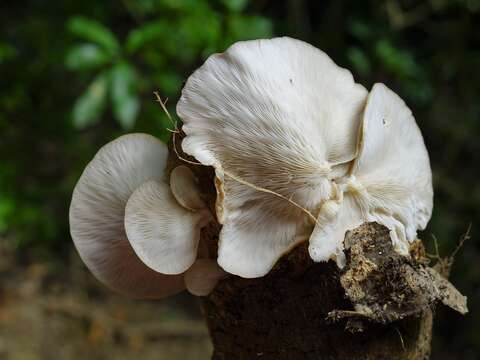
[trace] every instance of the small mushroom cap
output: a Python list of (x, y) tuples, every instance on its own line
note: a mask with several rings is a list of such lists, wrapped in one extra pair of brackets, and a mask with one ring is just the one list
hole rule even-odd
[(178, 203), (187, 209), (194, 211), (202, 209), (207, 206), (200, 196), (200, 191), (198, 185), (198, 181), (192, 171), (187, 167), (182, 165), (173, 169), (170, 176), (170, 187), (173, 194)]
[(225, 278), (228, 274), (218, 266), (215, 260), (209, 259), (197, 259), (194, 263), (187, 271), (185, 274), (185, 282), (187, 290), (193, 295), (200, 296), (206, 296), (210, 294), (221, 279)]
[[(409, 108), (395, 93), (382, 84), (375, 84), (369, 95), (364, 113), (359, 145), (359, 156), (354, 161), (349, 179), (341, 185), (344, 195), (340, 205), (341, 209), (327, 220), (327, 216), (320, 211), (319, 222), (314, 231), (310, 240), (310, 254), (315, 261), (322, 261), (335, 256), (343, 246), (345, 232), (365, 222), (377, 222), (390, 229), (390, 235), (396, 250), (403, 254), (408, 254), (409, 245), (416, 237), (417, 230), (425, 228), (431, 216), (433, 205), (432, 177), (428, 155), (421, 133)], [(331, 247), (335, 242), (336, 248)]]
[(168, 296), (184, 289), (183, 276), (168, 276), (157, 273), (145, 265), (134, 252), (127, 238), (124, 227), (124, 214), (127, 201), (134, 190), (147, 180), (163, 178), (168, 152), (166, 146), (154, 137), (144, 134), (131, 134), (120, 137), (101, 148), (83, 172), (73, 192), (69, 215), (71, 236), (82, 259), (87, 266), (98, 279), (110, 288), (120, 293), (137, 298), (158, 298)]
[(180, 206), (165, 183), (152, 180), (141, 185), (132, 195), (127, 203), (125, 213), (125, 227), (128, 238), (137, 255), (150, 268), (160, 273), (167, 274), (179, 274), (184, 272), (192, 265), (196, 258), (201, 226), (205, 224), (205, 217), (210, 217), (207, 211), (195, 212), (189, 211)]
[[(225, 53), (213, 55), (188, 79), (176, 110), (184, 123), (183, 130), (187, 134), (182, 144), (183, 150), (204, 164), (216, 167), (218, 197), (217, 216), (224, 226), (220, 235), (218, 263), (227, 271), (243, 277), (257, 277), (265, 275), (281, 255), (296, 244), (296, 234), (304, 231), (304, 213), (284, 199), (290, 199), (306, 209), (314, 210), (325, 200), (331, 197), (332, 186), (330, 180), (346, 174), (349, 162), (356, 156), (357, 133), (367, 93), (363, 87), (355, 83), (350, 72), (337, 66), (325, 53), (303, 42), (289, 38), (277, 38), (269, 40), (258, 40), (235, 43)], [(280, 195), (284, 198), (259, 190), (258, 188), (267, 189)], [(236, 180), (230, 175), (254, 185), (257, 189)]]

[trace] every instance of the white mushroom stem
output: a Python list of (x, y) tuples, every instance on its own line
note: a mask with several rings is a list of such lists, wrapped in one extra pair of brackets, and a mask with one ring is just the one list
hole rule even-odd
[(188, 291), (195, 296), (206, 296), (210, 294), (220, 280), (228, 276), (228, 273), (219, 267), (215, 260), (208, 259), (197, 259), (194, 263), (187, 271), (185, 274), (185, 284)]

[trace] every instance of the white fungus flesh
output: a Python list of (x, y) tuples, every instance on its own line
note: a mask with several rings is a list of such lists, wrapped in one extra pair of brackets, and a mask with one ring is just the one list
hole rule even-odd
[(361, 85), (355, 83), (350, 72), (337, 66), (325, 53), (304, 42), (288, 38), (237, 42), (224, 53), (213, 55), (188, 79), (176, 110), (184, 123), (183, 130), (187, 134), (182, 144), (183, 150), (205, 165), (215, 166), (218, 192), (217, 215), (223, 226), (220, 236), (218, 263), (228, 272), (245, 277), (259, 277), (265, 275), (282, 255), (296, 244), (299, 233), (305, 233), (305, 227), (309, 225), (304, 211), (292, 205), (292, 201), (309, 212), (316, 212), (324, 201), (332, 197), (332, 181), (347, 174), (349, 164), (357, 154), (357, 137), (367, 92)]
[(346, 231), (354, 229), (359, 226), (364, 222), (356, 204), (352, 198), (341, 193), (339, 198), (326, 201), (321, 208), (314, 230), (309, 239), (309, 251), (311, 258), (317, 261), (327, 261), (330, 259), (334, 259), (339, 267), (343, 267), (345, 263), (344, 248), (343, 242)]
[(165, 145), (155, 138), (144, 134), (131, 134), (119, 138), (102, 147), (85, 169), (73, 192), (69, 216), (71, 234), (78, 252), (87, 266), (99, 280), (112, 289), (123, 294), (138, 298), (156, 298), (165, 297), (180, 291), (184, 288), (183, 275), (169, 276), (158, 273), (146, 266), (134, 252), (125, 233), (124, 224), (125, 205), (133, 192), (143, 183), (149, 180), (163, 178), (168, 151)]
[[(433, 205), (433, 198), (432, 177), (428, 153), (421, 133), (410, 110), (399, 96), (382, 84), (375, 84), (369, 96), (363, 119), (363, 132), (359, 156), (355, 162), (353, 172), (356, 178), (364, 187), (369, 200), (368, 221), (376, 221), (390, 228), (392, 238), (399, 249), (406, 248), (407, 244), (402, 244), (402, 237), (409, 242), (415, 241), (417, 229), (424, 230), (431, 216)], [(399, 228), (396, 233), (396, 227), (388, 224), (397, 223)]]
[[(408, 254), (409, 245), (416, 237), (417, 230), (425, 228), (431, 216), (433, 204), (432, 178), (428, 154), (420, 131), (411, 112), (402, 99), (383, 84), (375, 84), (368, 97), (363, 119), (359, 142), (359, 155), (354, 161), (350, 175), (340, 186), (343, 192), (343, 200), (339, 207), (344, 209), (338, 212), (328, 221), (319, 221), (310, 241), (310, 256), (317, 261), (325, 261), (334, 256), (342, 248), (345, 232), (365, 222), (378, 222), (388, 228), (395, 248), (399, 253)], [(332, 242), (338, 245), (335, 251), (330, 253), (329, 247)], [(319, 218), (326, 218), (321, 209)]]

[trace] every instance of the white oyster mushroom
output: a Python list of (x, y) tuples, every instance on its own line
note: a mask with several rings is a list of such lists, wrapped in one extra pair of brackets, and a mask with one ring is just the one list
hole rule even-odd
[(237, 42), (224, 53), (213, 55), (188, 79), (176, 110), (184, 123), (183, 130), (186, 136), (182, 144), (183, 150), (205, 165), (215, 166), (218, 196), (217, 203), (217, 215), (223, 226), (220, 234), (218, 263), (227, 272), (249, 278), (264, 276), (282, 255), (297, 244), (311, 225), (304, 211), (292, 205), (292, 201), (309, 212), (315, 213), (324, 201), (332, 197), (335, 188), (332, 181), (347, 174), (349, 164), (357, 155), (357, 136), (367, 92), (361, 85), (355, 83), (350, 72), (337, 66), (325, 53), (304, 42), (288, 38)]
[(359, 156), (355, 159), (348, 178), (339, 186), (343, 192), (343, 197), (333, 211), (329, 201), (321, 209), (318, 223), (310, 240), (310, 256), (317, 261), (324, 261), (334, 257), (341, 266), (343, 254), (342, 250), (345, 233), (365, 222), (375, 221), (387, 227), (396, 250), (400, 253), (408, 255), (409, 243), (415, 240), (417, 230), (425, 228), (431, 216), (433, 205), (432, 177), (428, 154), (420, 131), (411, 112), (402, 99), (383, 84), (375, 84), (368, 97), (363, 119), (359, 142)]
[[(71, 235), (82, 260), (98, 279), (113, 290), (137, 298), (159, 298), (168, 296), (184, 289), (184, 277), (177, 268), (193, 263), (191, 254), (186, 248), (196, 249), (199, 235), (199, 226), (203, 226), (209, 216), (203, 211), (194, 212), (181, 208), (171, 194), (168, 185), (163, 181), (168, 151), (165, 145), (152, 136), (143, 134), (131, 134), (120, 137), (101, 148), (85, 169), (74, 190), (69, 214)], [(159, 268), (158, 263), (171, 270), (160, 273), (153, 270)], [(176, 256), (178, 264), (174, 272), (171, 257)], [(153, 259), (159, 262), (149, 268), (145, 263)], [(151, 241), (150, 247), (151, 253), (147, 251), (146, 240)], [(159, 256), (159, 249), (163, 247), (163, 257)], [(140, 249), (137, 256), (133, 248)], [(184, 225), (180, 226), (177, 221), (183, 221)], [(172, 272), (179, 275), (164, 275)], [(127, 222), (127, 233), (124, 227)]]

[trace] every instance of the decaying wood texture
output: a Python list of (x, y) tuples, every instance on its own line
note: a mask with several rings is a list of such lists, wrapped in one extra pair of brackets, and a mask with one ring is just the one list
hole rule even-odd
[[(433, 320), (432, 309), (437, 303), (442, 303), (462, 313), (467, 313), (466, 300), (440, 273), (428, 266), (421, 241), (414, 244), (409, 257), (399, 255), (393, 249), (387, 228), (376, 223), (367, 223), (348, 233), (345, 240), (347, 264), (341, 271), (334, 263), (314, 263), (309, 257), (306, 244), (300, 245), (281, 259), (266, 277), (255, 279), (245, 279), (235, 276), (231, 276), (220, 282), (212, 294), (204, 299), (203, 307), (214, 348), (212, 360), (258, 359), (296, 359), (349, 359), (409, 359), (429, 359)], [(205, 199), (213, 212), (215, 207), (214, 175), (211, 168), (192, 165), (192, 169), (199, 179)], [(220, 224), (213, 223), (202, 231), (202, 245), (208, 248), (209, 256), (215, 256)], [(170, 169), (180, 163), (173, 150), (169, 165)]]
[[(205, 312), (214, 347), (213, 359), (418, 359), (427, 359), (429, 355), (432, 323), (432, 314), (430, 309), (423, 309), (419, 313), (391, 323), (385, 324), (372, 322), (362, 316), (358, 316), (342, 285), (341, 280), (349, 270), (341, 272), (333, 263), (325, 264), (316, 264), (311, 261), (305, 246), (301, 246), (279, 262), (275, 269), (264, 278), (249, 280), (233, 277), (222, 282), (204, 302)], [(360, 238), (364, 236), (377, 236), (385, 239), (386, 229), (375, 224), (364, 227), (353, 236)]]

